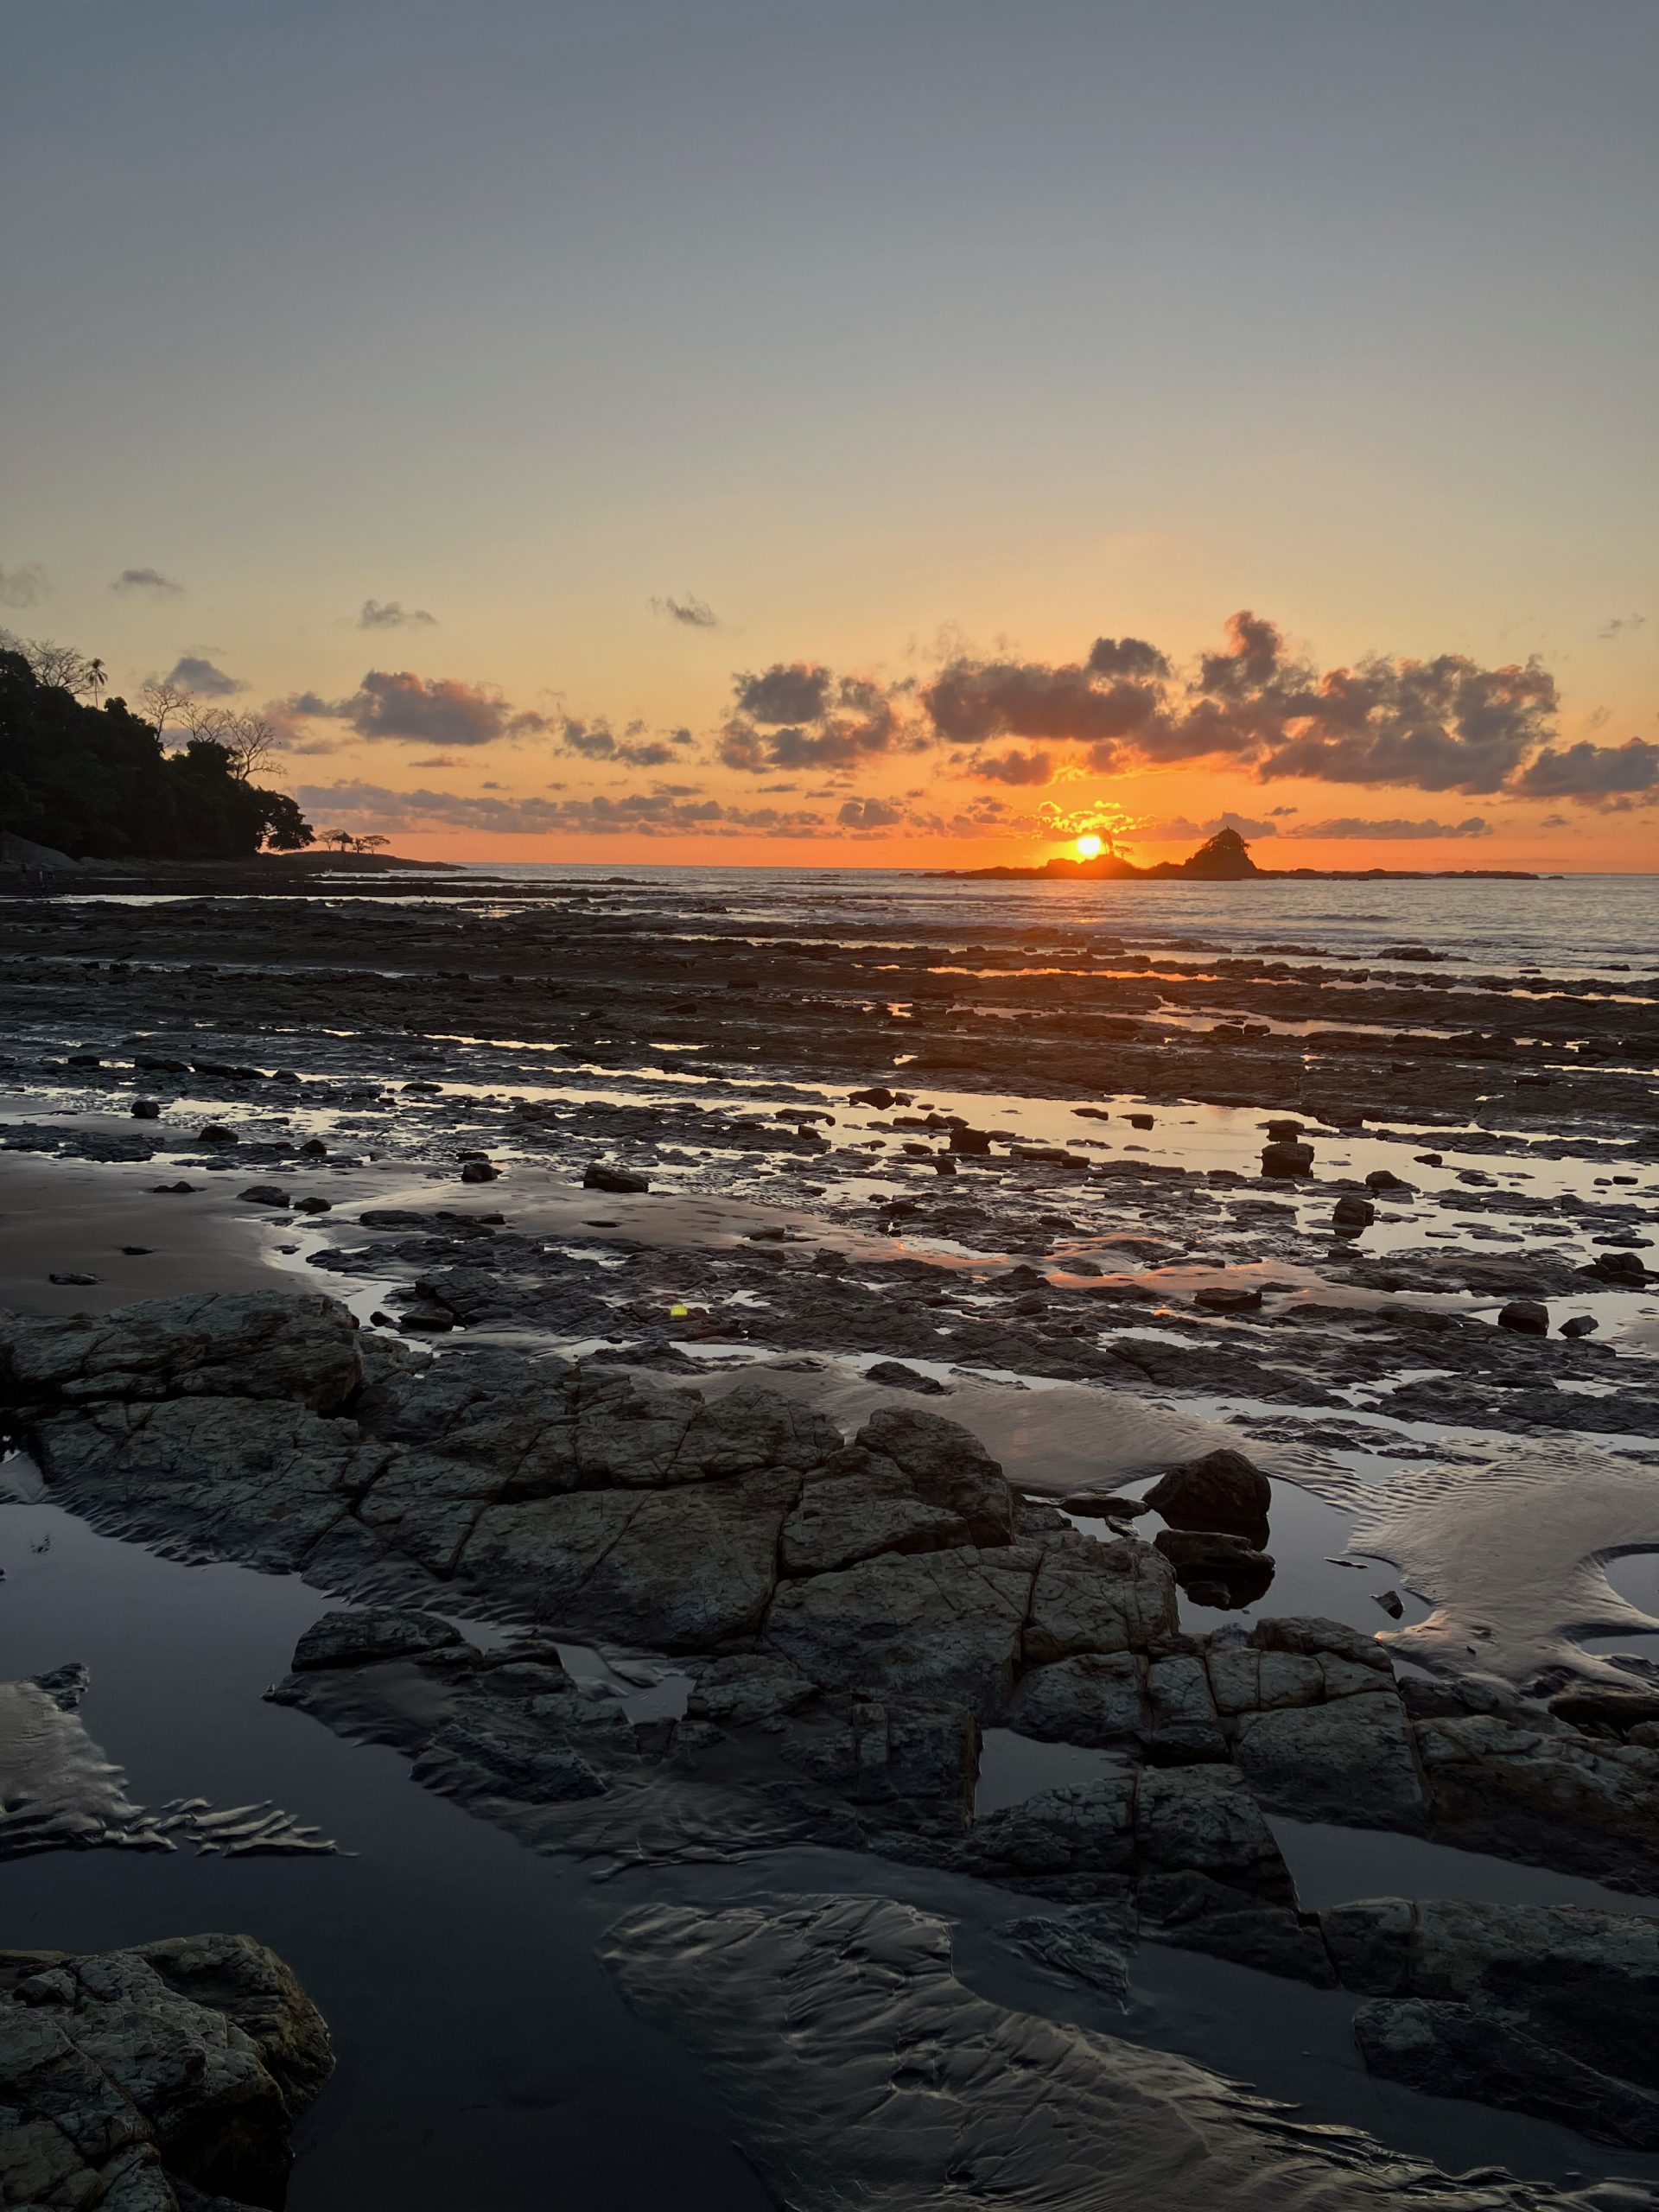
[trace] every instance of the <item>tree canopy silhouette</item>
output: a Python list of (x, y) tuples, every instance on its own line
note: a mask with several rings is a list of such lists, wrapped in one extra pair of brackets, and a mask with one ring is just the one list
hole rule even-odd
[(292, 798), (249, 783), (232, 747), (204, 734), (169, 753), (156, 728), (131, 711), (122, 698), (110, 698), (100, 709), (86, 702), (63, 684), (41, 680), (22, 652), (0, 650), (0, 829), (81, 858), (236, 859), (265, 849), (294, 852), (313, 842), (313, 832)]

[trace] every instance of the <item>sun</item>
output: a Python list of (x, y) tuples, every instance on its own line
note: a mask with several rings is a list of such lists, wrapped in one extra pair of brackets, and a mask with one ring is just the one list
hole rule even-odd
[(1086, 860), (1098, 856), (1103, 849), (1103, 840), (1098, 835), (1088, 834), (1078, 837), (1075, 842), (1075, 849), (1079, 858)]

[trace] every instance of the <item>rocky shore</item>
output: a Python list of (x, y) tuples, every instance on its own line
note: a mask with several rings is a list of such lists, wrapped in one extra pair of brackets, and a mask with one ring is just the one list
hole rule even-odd
[[(779, 2202), (931, 2204), (977, 2159), (1058, 2204), (1105, 2202), (1092, 2142), (1109, 2126), (1127, 2202), (1253, 2202), (1249, 2141), (1267, 2142), (1274, 2202), (1659, 2202), (1645, 2178), (1571, 2194), (1391, 2163), (1376, 2145), (1321, 2140), (1188, 2063), (988, 2002), (957, 1979), (946, 1919), (914, 1891), (1005, 1897), (1001, 1951), (1109, 2012), (1154, 1951), (1176, 1951), (1330, 1996), (1374, 2079), (1548, 2122), (1630, 2158), (1657, 2152), (1659, 1669), (1640, 1643), (1659, 1623), (1608, 1575), (1659, 1550), (1653, 979), (1470, 974), (1409, 943), (1366, 968), (1278, 945), (1249, 956), (842, 921), (817, 938), (636, 896), (624, 886), (483, 901), (181, 899), (141, 910), (22, 901), (0, 982), (13, 1063), (0, 1142), (19, 1171), (96, 1191), (15, 1251), (0, 1351), (3, 1419), (53, 1499), (106, 1533), (185, 1559), (295, 1574), (339, 1602), (302, 1635), (273, 1703), (403, 1758), (425, 1789), (595, 1880), (854, 1853), (874, 1896), (772, 1895), (631, 1906), (605, 1946), (626, 2000), (691, 2047)], [(70, 1668), (4, 1687), (0, 1738), (31, 1745), (31, 1789), (0, 1817), (0, 1854), (199, 1844), (327, 1850), (285, 1815), (136, 1805), (79, 1727)], [(1292, 1873), (1285, 1823), (1353, 1830), (1599, 1889), (1597, 1905), (1401, 1893), (1308, 1907)], [(976, 2067), (996, 2086), (884, 2168), (882, 2096), (958, 2098)], [(878, 1958), (900, 2048), (944, 2038), (927, 2086), (882, 2074), (859, 2024)], [(785, 2082), (769, 2056), (779, 1976), (816, 1989), (824, 2020)], [(1003, 1798), (984, 1788), (1008, 1748), (1069, 1764)], [(1032, 2066), (1048, 2085), (1041, 2125), (1016, 2088)], [(207, 1291), (196, 1253), (241, 1254)], [(181, 2164), (158, 2208), (208, 2187)], [(1205, 2150), (1179, 2182), (1170, 2131)]]

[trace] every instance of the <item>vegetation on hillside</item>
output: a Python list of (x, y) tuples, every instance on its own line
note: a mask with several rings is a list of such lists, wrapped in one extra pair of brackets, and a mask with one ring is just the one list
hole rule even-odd
[[(102, 665), (68, 649), (0, 639), (0, 829), (79, 858), (237, 859), (266, 849), (295, 852), (312, 843), (315, 835), (291, 797), (254, 785), (251, 776), (273, 749), (275, 734), (261, 719), (207, 706), (164, 685), (147, 685), (143, 700), (151, 717), (135, 713), (120, 697), (95, 703), (105, 680)], [(183, 742), (168, 744), (169, 721)]]

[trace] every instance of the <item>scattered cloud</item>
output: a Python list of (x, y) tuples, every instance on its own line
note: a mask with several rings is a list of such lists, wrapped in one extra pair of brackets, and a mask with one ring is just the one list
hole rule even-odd
[(1046, 785), (1053, 779), (1053, 756), (1045, 749), (1023, 753), (1014, 747), (1003, 754), (980, 754), (963, 763), (963, 772), (974, 779), (1018, 786)]
[(533, 796), (514, 799), (419, 789), (407, 793), (364, 783), (340, 781), (328, 786), (302, 786), (296, 795), (302, 808), (373, 823), (381, 830), (466, 828), (493, 834), (542, 834), (555, 832), (646, 836), (700, 833), (731, 837), (754, 833), (810, 837), (828, 833), (823, 817), (815, 813), (733, 807), (715, 799), (680, 796), (672, 786), (648, 792), (553, 799)]
[(687, 594), (683, 599), (677, 599), (671, 595), (653, 596), (649, 603), (653, 612), (681, 626), (701, 629), (714, 629), (720, 626), (719, 619), (709, 605), (695, 594)]
[(839, 808), (836, 819), (842, 826), (855, 830), (883, 829), (899, 823), (906, 819), (906, 810), (904, 807), (878, 798), (849, 798)]
[(1599, 641), (1612, 641), (1622, 636), (1644, 627), (1647, 618), (1643, 613), (1633, 613), (1627, 616), (1612, 619), (1596, 634)]
[(365, 740), (407, 741), (472, 748), (503, 739), (544, 733), (551, 727), (546, 717), (533, 712), (517, 712), (493, 687), (469, 684), (453, 679), (423, 679), (410, 671), (369, 671), (356, 692), (348, 698), (330, 702), (312, 690), (296, 694), (279, 703), (288, 715), (343, 720)]
[(1231, 829), (1243, 837), (1252, 840), (1272, 837), (1280, 833), (1277, 822), (1272, 818), (1255, 819), (1227, 810), (1207, 820), (1198, 821), (1182, 815), (1142, 823), (1124, 833), (1131, 842), (1167, 842), (1198, 843), (1215, 836), (1224, 829)]
[(1333, 782), (1474, 793), (1496, 791), (1548, 736), (1558, 701), (1553, 678), (1537, 661), (1491, 670), (1454, 653), (1424, 661), (1377, 656), (1323, 673), (1292, 652), (1274, 624), (1245, 610), (1230, 619), (1224, 645), (1177, 677), (1167, 657), (1141, 639), (1099, 639), (1084, 661), (1061, 664), (958, 657), (946, 663), (921, 694), (936, 736), (943, 741), (975, 747), (1007, 738), (1072, 743), (1085, 748), (1076, 764), (1096, 772), (1211, 759), (1233, 760), (1263, 781), (1294, 776)]
[(639, 767), (667, 766), (681, 757), (681, 749), (693, 743), (690, 730), (677, 729), (666, 738), (648, 738), (643, 722), (631, 721), (619, 739), (603, 716), (587, 721), (567, 715), (556, 726), (558, 748), (593, 760)]
[(182, 594), (183, 586), (152, 567), (139, 567), (125, 569), (109, 588), (111, 592), (122, 595), (146, 593), (160, 596), (171, 596)]
[(0, 563), (0, 605), (16, 609), (23, 609), (34, 606), (48, 595), (49, 586), (46, 570), (41, 563), (29, 563), (8, 569)]
[(1549, 748), (1539, 753), (1514, 780), (1511, 788), (1519, 796), (1554, 799), (1570, 798), (1592, 804), (1622, 798), (1624, 803), (1614, 810), (1625, 810), (1630, 803), (1659, 799), (1659, 746), (1633, 736), (1620, 746), (1597, 747), (1585, 740), (1561, 749)]
[(370, 597), (364, 601), (355, 626), (360, 631), (384, 630), (404, 627), (436, 626), (436, 618), (426, 610), (416, 608), (406, 609), (400, 601), (379, 602)]
[(1389, 841), (1440, 840), (1485, 837), (1492, 834), (1491, 823), (1478, 815), (1453, 823), (1428, 819), (1339, 817), (1319, 822), (1304, 823), (1282, 834), (1291, 837), (1313, 839), (1370, 839)]
[(410, 766), (419, 769), (438, 769), (452, 767), (460, 764), (454, 756), (439, 754), (411, 761)]
[(204, 655), (181, 655), (168, 673), (166, 682), (204, 697), (227, 697), (245, 691), (249, 687), (245, 680), (230, 676)]
[(865, 677), (839, 677), (821, 664), (777, 663), (758, 673), (741, 672), (734, 678), (734, 709), (720, 732), (715, 756), (723, 766), (748, 773), (819, 770), (853, 770), (875, 756), (926, 747), (927, 733), (912, 726), (896, 702), (899, 687), (890, 690)]

